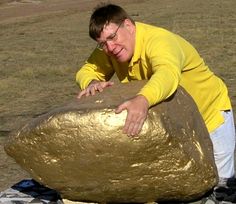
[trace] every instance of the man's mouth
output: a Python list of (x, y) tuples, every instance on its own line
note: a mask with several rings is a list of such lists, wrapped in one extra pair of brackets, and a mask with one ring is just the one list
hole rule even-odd
[(118, 57), (121, 52), (122, 52), (123, 48), (121, 48), (118, 52), (114, 52), (113, 55), (117, 57)]

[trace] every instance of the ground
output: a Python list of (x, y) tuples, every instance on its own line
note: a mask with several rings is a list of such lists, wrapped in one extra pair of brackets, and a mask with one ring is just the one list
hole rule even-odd
[[(7, 157), (2, 147), (10, 133), (33, 118), (52, 109), (64, 104), (78, 93), (78, 88), (75, 82), (75, 73), (97, 44), (88, 37), (88, 24), (91, 11), (98, 1), (94, 0), (20, 0), (16, 1), (6, 0), (0, 0), (0, 117), (0, 170), (1, 174), (0, 181), (0, 191), (5, 189), (20, 180), (29, 176), (11, 158)], [(161, 26), (181, 35), (194, 45), (211, 69), (224, 80), (229, 89), (229, 93), (235, 113), (236, 105), (236, 94), (234, 90), (236, 85), (236, 39), (235, 35), (236, 29), (236, 1), (232, 0), (177, 0), (118, 0), (113, 2), (119, 4), (125, 8), (135, 20)]]

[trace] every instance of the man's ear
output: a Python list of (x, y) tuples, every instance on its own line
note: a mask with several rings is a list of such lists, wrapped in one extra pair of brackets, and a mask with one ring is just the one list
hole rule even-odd
[(130, 33), (134, 33), (135, 31), (135, 26), (130, 19), (125, 19), (124, 22), (124, 26)]

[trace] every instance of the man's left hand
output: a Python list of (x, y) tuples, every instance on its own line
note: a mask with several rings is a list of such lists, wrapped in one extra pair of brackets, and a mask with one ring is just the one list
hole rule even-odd
[(116, 114), (120, 113), (124, 110), (127, 110), (127, 115), (125, 123), (123, 130), (123, 134), (124, 133), (130, 136), (134, 136), (138, 134), (141, 130), (148, 113), (149, 104), (147, 100), (144, 96), (140, 95), (138, 95), (132, 99), (125, 102), (118, 106), (118, 107), (115, 111)]

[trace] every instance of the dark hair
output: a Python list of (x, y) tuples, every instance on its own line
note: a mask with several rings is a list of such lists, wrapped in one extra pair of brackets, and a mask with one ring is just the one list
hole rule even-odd
[(130, 19), (133, 24), (134, 24), (134, 20), (128, 15), (124, 9), (119, 6), (112, 4), (100, 3), (100, 4), (96, 6), (92, 15), (91, 16), (89, 26), (89, 34), (91, 38), (95, 40), (100, 37), (100, 35), (103, 30), (105, 24), (114, 23), (118, 25), (123, 21), (126, 19)]

